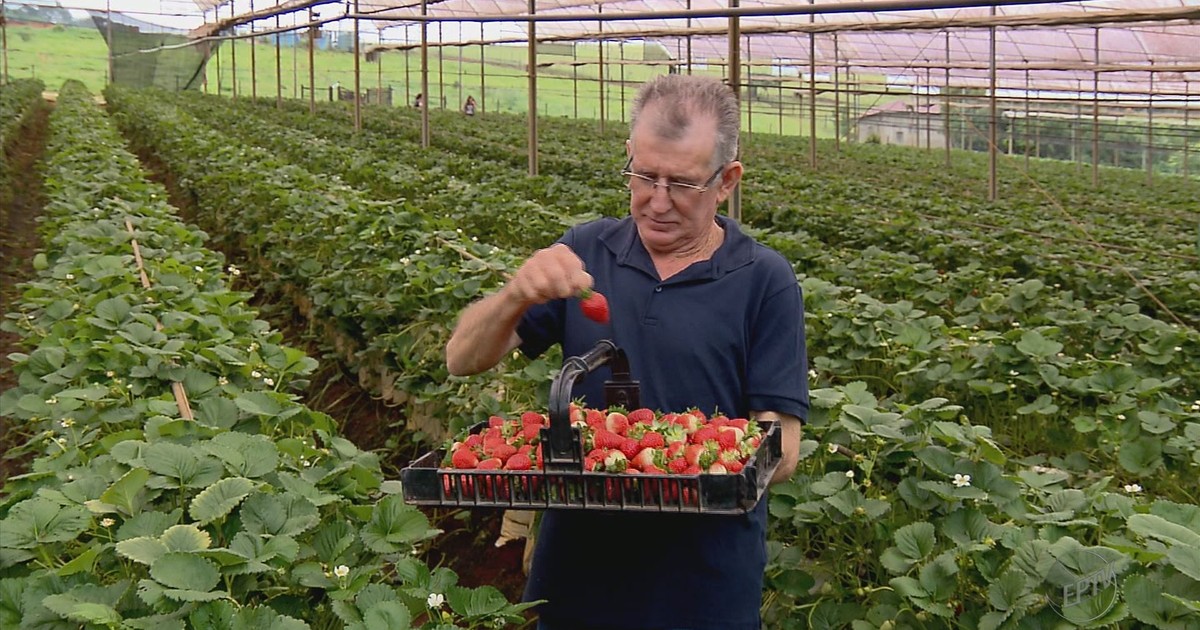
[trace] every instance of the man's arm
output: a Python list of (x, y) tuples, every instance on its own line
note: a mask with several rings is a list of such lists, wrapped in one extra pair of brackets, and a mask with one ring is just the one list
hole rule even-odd
[(790, 479), (796, 470), (799, 459), (799, 451), (802, 433), (802, 423), (798, 417), (773, 411), (754, 411), (751, 416), (756, 420), (774, 420), (780, 423), (781, 433), (782, 455), (780, 464), (769, 483), (773, 485)]
[(522, 316), (530, 307), (557, 299), (570, 297), (592, 286), (592, 277), (585, 272), (583, 262), (564, 244), (556, 244), (537, 252), (527, 260), (500, 291), (476, 302), (464, 310), (447, 345), (447, 366), (451, 374), (458, 376), (475, 374), (494, 367), (505, 355), (520, 345), (522, 341), (516, 332)]

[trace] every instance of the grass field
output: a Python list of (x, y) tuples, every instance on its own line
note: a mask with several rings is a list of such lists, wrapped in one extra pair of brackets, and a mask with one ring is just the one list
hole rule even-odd
[[(455, 109), (470, 95), (476, 96), (484, 111), (524, 112), (527, 107), (526, 48), (522, 46), (494, 45), (429, 50), (430, 104)], [(44, 27), (13, 25), (8, 28), (9, 71), (14, 78), (37, 77), (53, 90), (69, 78), (81, 80), (91, 91), (100, 92), (104, 87), (107, 71), (107, 48), (102, 34), (97, 29), (64, 26)], [(276, 77), (277, 53), (272, 41), (263, 39), (253, 45), (245, 40), (223, 45), (207, 65), (207, 91), (232, 95), (235, 57), (238, 95), (274, 95), (280, 83), (284, 98), (307, 98), (309, 67), (306, 48), (282, 47), (278, 54), (279, 82)], [(599, 119), (601, 100), (597, 45), (577, 47), (577, 58), (562, 54), (560, 46), (539, 54), (538, 100), (541, 115)], [(743, 127), (756, 132), (808, 135), (807, 89), (793, 79), (792, 88), (759, 87), (747, 104)], [(628, 104), (639, 85), (650, 77), (667, 71), (665, 66), (621, 65), (619, 59), (641, 59), (641, 45), (606, 45), (604, 88), (605, 119), (626, 121)], [(380, 63), (361, 63), (362, 88), (392, 88), (394, 104), (410, 103), (420, 89), (420, 50), (385, 52)], [(331, 86), (354, 87), (354, 56), (345, 52), (318, 50), (314, 54), (314, 82), (318, 99), (329, 99)], [(817, 137), (833, 138), (835, 131), (832, 95), (818, 96)], [(858, 103), (859, 111), (900, 98), (901, 94), (865, 97)], [(720, 75), (721, 69), (696, 63), (693, 72)], [(755, 74), (754, 79), (775, 84), (774, 77)], [(833, 86), (818, 83), (818, 89), (824, 92)], [(252, 47), (256, 72), (250, 68)]]

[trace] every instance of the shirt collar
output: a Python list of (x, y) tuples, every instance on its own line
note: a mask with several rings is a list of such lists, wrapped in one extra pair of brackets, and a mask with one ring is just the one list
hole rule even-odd
[[(740, 229), (736, 221), (726, 216), (717, 215), (716, 220), (725, 232), (724, 241), (709, 261), (707, 277), (716, 279), (736, 269), (752, 263), (755, 257), (754, 241)], [(638, 237), (636, 225), (632, 218), (627, 216), (610, 226), (600, 234), (600, 240), (615, 256), (618, 264), (640, 269), (654, 277), (658, 276), (648, 253)]]

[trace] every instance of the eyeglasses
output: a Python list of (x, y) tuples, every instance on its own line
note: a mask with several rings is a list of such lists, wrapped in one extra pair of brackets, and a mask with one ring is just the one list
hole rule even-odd
[(679, 201), (691, 201), (708, 191), (713, 183), (724, 171), (728, 164), (723, 164), (714, 171), (711, 176), (701, 184), (697, 184), (669, 179), (660, 184), (660, 178), (630, 170), (633, 159), (631, 155), (620, 173), (626, 180), (627, 186), (635, 192), (652, 194), (657, 187), (663, 186), (672, 200)]

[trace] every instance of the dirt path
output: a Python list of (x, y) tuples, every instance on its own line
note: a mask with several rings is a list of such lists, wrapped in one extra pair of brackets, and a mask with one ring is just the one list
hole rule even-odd
[[(4, 219), (0, 229), (0, 313), (8, 313), (11, 306), (20, 294), (16, 285), (33, 277), (32, 258), (42, 246), (35, 221), (41, 214), (45, 201), (42, 190), (42, 175), (39, 164), (44, 154), (48, 131), (49, 103), (39, 102), (36, 109), (17, 133), (14, 140), (4, 153), (13, 177), (11, 193), (1, 200), (6, 206), (0, 214)], [(0, 331), (0, 391), (5, 391), (15, 386), (17, 381), (8, 354), (29, 350), (19, 345), (20, 335)], [(1, 418), (0, 423), (0, 452), (7, 453), (11, 447), (24, 441), (12, 426), (9, 418)], [(0, 457), (0, 486), (8, 476), (21, 472), (26, 462), (23, 458), (11, 459)]]

